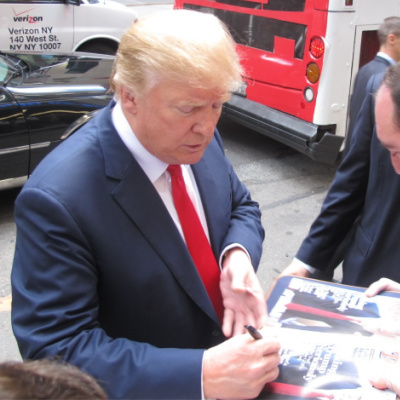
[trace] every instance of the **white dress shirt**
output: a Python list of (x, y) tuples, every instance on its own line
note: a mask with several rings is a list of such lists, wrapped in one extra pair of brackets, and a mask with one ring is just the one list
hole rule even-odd
[[(170, 174), (167, 170), (168, 165), (151, 154), (140, 142), (131, 128), (122, 110), (120, 103), (119, 104), (118, 100), (112, 112), (112, 122), (122, 140), (148, 177), (156, 189), (184, 240), (185, 240), (180, 222), (173, 202), (171, 182)], [(182, 172), (187, 191), (199, 216), (202, 226), (209, 241), (209, 233), (204, 211), (196, 182), (190, 165), (182, 165)], [(226, 247), (221, 253), (218, 263), (221, 269), (224, 256), (228, 250), (239, 247), (247, 254), (250, 260), (250, 255), (244, 247), (237, 242)]]
[[(112, 122), (122, 140), (148, 177), (156, 189), (184, 240), (185, 240), (181, 225), (173, 202), (171, 182), (171, 178), (167, 169), (168, 165), (151, 154), (147, 150), (140, 142), (131, 128), (122, 110), (120, 103), (118, 101), (112, 111)], [(182, 173), (188, 193), (200, 218), (203, 228), (209, 241), (209, 235), (203, 207), (195, 180), (190, 165), (182, 165)], [(202, 395), (202, 399), (204, 400), (203, 379), (203, 370), (201, 379)], [(220, 263), (224, 254), (232, 246), (230, 246), (221, 254)]]
[[(154, 186), (160, 196), (180, 233), (185, 241), (182, 229), (173, 201), (170, 175), (167, 170), (168, 164), (160, 160), (150, 153), (140, 142), (131, 128), (126, 118), (123, 113), (120, 103), (118, 101), (112, 112), (112, 121), (118, 133), (122, 140), (148, 177)], [(198, 214), (204, 230), (209, 241), (209, 234), (203, 207), (193, 173), (189, 165), (182, 165), (182, 172), (186, 187), (188, 193)]]

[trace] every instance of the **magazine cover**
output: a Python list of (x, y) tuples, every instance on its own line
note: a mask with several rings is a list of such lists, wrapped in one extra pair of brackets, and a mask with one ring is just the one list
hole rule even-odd
[(399, 364), (400, 344), (395, 322), (400, 308), (400, 295), (395, 293), (387, 293), (368, 299), (364, 294), (364, 289), (304, 278), (283, 277), (277, 283), (267, 302), (272, 327), (262, 329), (263, 335), (276, 335), (282, 343), (280, 373), (277, 379), (266, 386), (258, 399), (316, 399), (365, 400), (396, 399), (396, 395), (389, 391), (383, 391), (373, 388), (369, 382), (369, 378), (377, 369), (381, 372)]
[(329, 333), (342, 333), (369, 336), (377, 334), (400, 338), (400, 331), (396, 332), (396, 320), (400, 321), (400, 293), (386, 292), (368, 299), (364, 293), (365, 289), (341, 284), (288, 276), (279, 279), (267, 301), (269, 316), (273, 323), (286, 328)]

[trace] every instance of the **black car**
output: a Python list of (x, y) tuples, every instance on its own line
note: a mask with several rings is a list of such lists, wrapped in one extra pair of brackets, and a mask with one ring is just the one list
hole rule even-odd
[(109, 79), (111, 74), (114, 56), (94, 54), (73, 53), (49, 55), (36, 53), (26, 54), (0, 52), (0, 189), (22, 185), (43, 157), (68, 136), (68, 127), (79, 118), (103, 107), (111, 100), (112, 94), (109, 90)]

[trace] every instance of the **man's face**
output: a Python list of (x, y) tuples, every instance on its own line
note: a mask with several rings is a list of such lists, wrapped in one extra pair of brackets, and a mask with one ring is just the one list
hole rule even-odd
[(122, 89), (121, 96), (121, 102), (126, 116), (136, 136), (143, 146), (152, 154), (161, 160), (169, 164), (194, 164), (200, 160), (206, 148), (212, 139), (216, 125), (220, 116), (223, 102), (227, 100), (228, 95), (200, 89), (191, 88), (184, 84), (168, 81), (163, 81), (152, 88), (148, 93), (141, 97), (132, 96)]
[(389, 89), (384, 86), (379, 89), (376, 99), (375, 113), (376, 129), (378, 138), (384, 147), (385, 147), (389, 150), (393, 167), (396, 173), (400, 175), (400, 129), (395, 122), (395, 110), (393, 102), (390, 95)]

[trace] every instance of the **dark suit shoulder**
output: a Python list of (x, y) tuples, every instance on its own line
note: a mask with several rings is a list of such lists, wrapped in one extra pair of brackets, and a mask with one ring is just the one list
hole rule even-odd
[(366, 93), (372, 94), (376, 92), (379, 88), (383, 80), (385, 73), (386, 70), (375, 74), (370, 77), (366, 86)]

